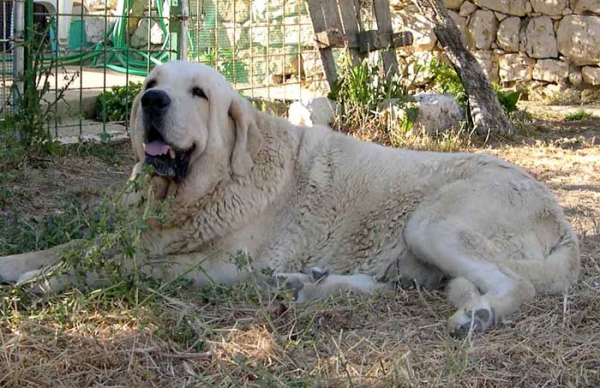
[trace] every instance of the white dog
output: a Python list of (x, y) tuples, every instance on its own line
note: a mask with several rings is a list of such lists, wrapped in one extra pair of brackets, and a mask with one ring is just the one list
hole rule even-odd
[[(545, 186), (507, 162), (482, 154), (448, 154), (394, 149), (360, 141), (327, 128), (294, 126), (284, 119), (262, 113), (240, 96), (216, 70), (204, 65), (175, 61), (156, 67), (145, 80), (142, 93), (135, 99), (131, 120), (131, 133), (137, 174), (145, 163), (155, 166), (153, 183), (155, 199), (172, 198), (168, 210), (174, 222), (151, 230), (143, 240), (157, 266), (148, 270), (151, 276), (178, 276), (202, 262), (202, 269), (185, 275), (200, 287), (212, 280), (230, 285), (249, 276), (230, 260), (231, 253), (247, 251), (257, 269), (269, 267), (277, 272), (300, 272), (316, 265), (339, 274), (365, 274), (383, 282), (393, 279), (411, 279), (425, 287), (438, 288), (442, 280), (449, 279), (449, 298), (459, 309), (449, 319), (449, 330), (454, 333), (471, 327), (484, 332), (498, 319), (512, 313), (537, 294), (563, 292), (578, 279), (579, 265), (578, 239), (560, 207)], [(0, 280), (17, 281), (30, 277), (39, 268), (56, 263), (64, 246), (49, 250), (0, 258)], [(68, 278), (54, 284), (64, 286)], [(168, 269), (161, 266), (167, 257)]]

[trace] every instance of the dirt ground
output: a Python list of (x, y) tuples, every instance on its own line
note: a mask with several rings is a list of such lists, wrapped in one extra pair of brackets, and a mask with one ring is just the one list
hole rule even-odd
[[(452, 338), (445, 332), (445, 320), (453, 313), (442, 292), (409, 290), (367, 299), (344, 295), (304, 309), (279, 301), (264, 302), (252, 296), (252, 290), (241, 286), (230, 290), (215, 289), (199, 292), (184, 288), (174, 295), (162, 296), (151, 303), (136, 303), (103, 293), (86, 295), (75, 292), (62, 296), (26, 300), (41, 307), (24, 310), (19, 305), (19, 294), (5, 287), (0, 306), (0, 386), (15, 387), (33, 386), (74, 387), (109, 386), (131, 387), (234, 386), (276, 387), (439, 387), (600, 387), (600, 118), (566, 123), (563, 118), (546, 115), (527, 126), (528, 135), (506, 142), (470, 150), (491, 153), (515, 163), (545, 183), (557, 197), (581, 237), (582, 271), (579, 283), (569, 294), (539, 297), (505, 322), (484, 335), (473, 335), (461, 340)], [(127, 143), (100, 151), (76, 150), (65, 156), (36, 160), (11, 174), (5, 173), (0, 189), (0, 216), (17, 217), (35, 223), (49, 215), (58, 215), (73, 203), (88, 209), (125, 182), (132, 164)], [(0, 253), (8, 251), (10, 243), (0, 231)]]

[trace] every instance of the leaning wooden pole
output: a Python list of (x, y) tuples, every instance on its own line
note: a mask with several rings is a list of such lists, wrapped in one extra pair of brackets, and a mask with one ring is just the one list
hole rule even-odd
[(453, 20), (449, 15), (442, 0), (420, 0), (433, 10), (434, 21), (435, 25), (433, 30), (445, 52), (461, 80), (469, 99), (469, 107), (474, 126), (477, 133), (513, 133), (514, 129), (498, 100), (496, 94), (475, 57), (465, 46), (458, 28)]

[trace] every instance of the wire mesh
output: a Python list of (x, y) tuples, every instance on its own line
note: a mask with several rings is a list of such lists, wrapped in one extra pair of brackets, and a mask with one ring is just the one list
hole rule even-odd
[[(25, 42), (29, 55), (36, 54), (43, 63), (43, 71), (36, 80), (37, 87), (46, 90), (43, 103), (48, 107), (48, 129), (52, 135), (68, 142), (79, 141), (89, 136), (105, 138), (126, 135), (130, 105), (142, 79), (157, 64), (181, 57), (177, 41), (183, 37), (187, 44), (187, 60), (208, 64), (216, 68), (241, 92), (249, 96), (272, 100), (297, 100), (321, 93), (315, 92), (315, 80), (322, 80), (318, 51), (313, 46), (313, 31), (305, 0), (188, 0), (187, 32), (182, 35), (179, 30), (182, 17), (179, 0), (67, 0), (33, 0), (33, 25), (25, 27), (35, 31), (34, 42)], [(10, 15), (13, 1), (3, 1), (2, 6), (2, 38), (0, 42), (2, 79), (2, 106), (10, 106), (10, 85), (12, 81), (12, 44)]]

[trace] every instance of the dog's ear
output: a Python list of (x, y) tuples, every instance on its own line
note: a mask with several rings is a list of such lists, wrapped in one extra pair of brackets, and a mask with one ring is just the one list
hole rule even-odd
[(143, 132), (136, 128), (137, 122), (137, 113), (143, 92), (140, 92), (135, 98), (132, 104), (129, 121), (129, 130), (131, 138), (134, 155), (134, 159), (136, 163), (144, 160), (143, 157), (144, 153), (143, 144)]
[(254, 163), (254, 159), (262, 147), (263, 143), (263, 138), (257, 126), (257, 111), (248, 100), (238, 95), (236, 95), (233, 99), (229, 109), (229, 115), (233, 120), (235, 128), (235, 143), (231, 159), (232, 170), (235, 175), (242, 176), (247, 175), (251, 170)]

